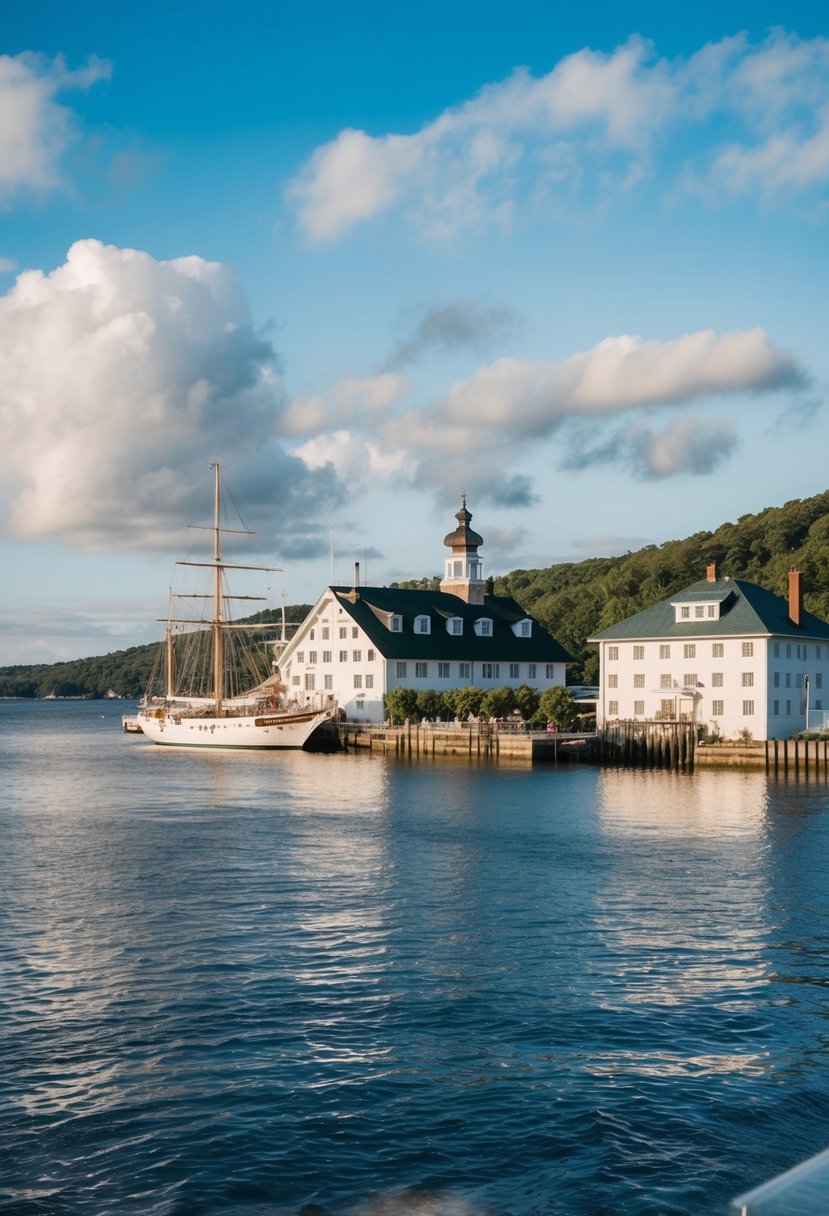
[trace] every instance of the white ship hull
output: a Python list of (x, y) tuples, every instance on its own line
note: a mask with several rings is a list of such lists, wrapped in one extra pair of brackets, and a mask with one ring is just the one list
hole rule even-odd
[(159, 708), (139, 709), (138, 721), (143, 732), (153, 743), (164, 745), (210, 748), (254, 749), (301, 749), (319, 724), (331, 717), (330, 710), (312, 710), (294, 713), (265, 712), (254, 715), (232, 716), (189, 716)]

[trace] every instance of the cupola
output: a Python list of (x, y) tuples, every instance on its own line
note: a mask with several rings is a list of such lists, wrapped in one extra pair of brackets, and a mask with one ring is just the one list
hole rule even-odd
[(445, 558), (444, 577), (440, 585), (441, 591), (458, 597), (471, 604), (484, 604), (485, 585), (482, 572), (482, 562), (477, 552), (479, 546), (483, 544), (483, 538), (469, 526), (472, 516), (466, 505), (466, 498), (464, 494), (460, 511), (455, 516), (459, 526), (444, 538), (444, 544), (451, 549), (451, 555)]

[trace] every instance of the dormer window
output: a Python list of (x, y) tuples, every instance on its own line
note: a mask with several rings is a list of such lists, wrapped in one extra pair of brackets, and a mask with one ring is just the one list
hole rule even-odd
[(527, 638), (531, 637), (532, 631), (532, 623), (528, 618), (514, 623), (512, 627), (515, 636), (523, 638)]
[(431, 623), (429, 615), (419, 615), (415, 617), (414, 626), (414, 630), (416, 634), (426, 635), (431, 633)]
[(692, 620), (716, 620), (720, 618), (721, 606), (720, 601), (704, 601), (691, 604), (687, 603), (673, 603), (676, 623), (690, 622)]
[(389, 621), (389, 629), (393, 632), (402, 632), (403, 624), (403, 619), (401, 615), (397, 614), (391, 614)]
[(461, 636), (463, 633), (463, 622), (462, 618), (456, 616), (448, 619), (446, 623), (447, 632), (452, 636)]
[(480, 637), (492, 637), (492, 625), (493, 623), (491, 618), (478, 618), (475, 622), (474, 627), (476, 635)]

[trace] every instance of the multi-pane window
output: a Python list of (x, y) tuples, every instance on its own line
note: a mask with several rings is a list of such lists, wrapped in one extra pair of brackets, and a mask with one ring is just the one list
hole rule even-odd
[(742, 672), (742, 687), (754, 687), (754, 672)]
[(724, 644), (721, 642), (716, 642), (712, 644), (712, 658), (724, 658)]
[(304, 663), (305, 657), (305, 652), (303, 651), (299, 652), (299, 650), (296, 655), (296, 661), (299, 663)]
[(681, 619), (690, 619), (690, 606), (680, 606), (680, 615)]
[(555, 678), (555, 665), (550, 663), (545, 665), (545, 677), (547, 680), (551, 680)]
[(370, 673), (365, 675), (364, 680), (366, 689), (373, 689), (374, 685), (373, 679), (373, 674)]
[(309, 640), (314, 642), (315, 638), (315, 629), (311, 628), (309, 632)]
[(415, 678), (428, 678), (428, 662), (419, 661), (415, 663)]
[(362, 689), (362, 675), (356, 672), (353, 677), (353, 687), (356, 689)]
[(492, 621), (488, 618), (479, 618), (476, 624), (476, 631), (479, 636), (486, 637), (492, 636)]
[(421, 634), (430, 634), (430, 617), (423, 615), (419, 615), (415, 621), (415, 632)]
[(528, 669), (527, 673), (528, 679), (532, 680), (536, 679), (536, 675), (537, 665), (533, 663), (528, 665)]
[(724, 715), (724, 700), (713, 700), (712, 705), (712, 715), (716, 717)]
[(527, 621), (522, 621), (520, 624), (520, 636), (525, 637), (531, 637), (531, 622)]
[(367, 662), (374, 662), (376, 657), (374, 648), (369, 648), (367, 651)]
[(339, 650), (339, 661), (343, 663), (348, 661), (348, 650)]
[(308, 661), (310, 665), (315, 665), (317, 662), (318, 655), (317, 651), (309, 651)]
[(326, 674), (324, 677), (324, 689), (329, 691), (333, 690), (333, 676), (330, 674)]
[(322, 660), (323, 664), (332, 662), (332, 652), (329, 650), (324, 650), (322, 653)]
[(643, 660), (645, 656), (644, 653), (644, 649), (645, 649), (643, 645), (633, 645), (633, 660)]
[(671, 655), (671, 650), (670, 645), (666, 644), (660, 644), (659, 651), (659, 659), (670, 659)]
[(645, 704), (644, 700), (634, 700), (634, 716), (644, 716), (645, 708), (644, 709)]
[(608, 712), (609, 716), (618, 716), (619, 710), (619, 705), (618, 700), (609, 700), (608, 703)]
[(458, 676), (462, 679), (471, 679), (471, 663), (467, 662), (460, 662), (458, 665)]
[(644, 673), (635, 673), (633, 679), (633, 684), (635, 688), (645, 688), (645, 678)]
[(667, 689), (672, 687), (672, 679), (671, 675), (666, 673), (660, 676), (660, 688)]
[(339, 639), (343, 639), (347, 637), (347, 627), (343, 626), (339, 626)]
[(773, 657), (779, 658), (780, 654), (780, 644), (776, 641), (773, 645)]
[(754, 646), (753, 642), (747, 641), (742, 642), (742, 657), (753, 657), (754, 651)]
[(779, 700), (773, 700), (773, 716), (779, 716)]
[(607, 657), (608, 661), (614, 661), (618, 660), (619, 656), (619, 649), (618, 645), (612, 645), (608, 646), (607, 653)]
[(450, 666), (449, 662), (438, 662), (438, 678), (445, 679), (449, 678), (450, 674)]
[(742, 707), (743, 716), (750, 716), (754, 714), (754, 700), (744, 700), (742, 704), (743, 708)]
[(352, 653), (352, 658), (353, 662), (357, 663), (362, 662), (362, 654), (361, 650), (354, 650)]
[(500, 670), (500, 665), (497, 663), (484, 663), (482, 666), (482, 677), (485, 679), (495, 679), (499, 678)]
[(698, 677), (696, 673), (686, 673), (683, 677), (683, 684), (685, 688), (696, 687), (698, 683)]
[(352, 626), (352, 638), (359, 638), (359, 628), (356, 626)]
[(396, 666), (396, 678), (406, 678), (407, 674), (407, 663), (404, 661), (397, 661)]
[(773, 686), (776, 688), (780, 687), (780, 671), (775, 671), (772, 678)]
[(520, 665), (516, 663), (511, 663), (509, 666), (509, 675), (510, 679), (516, 679), (520, 678)]
[(618, 674), (608, 674), (608, 688), (618, 688)]
[(305, 673), (305, 691), (315, 691), (315, 675), (311, 672)]
[(684, 646), (684, 658), (696, 658), (696, 648), (694, 643), (685, 643)]
[(723, 687), (724, 677), (724, 673), (720, 672), (713, 672), (711, 680), (713, 687)]
[(673, 699), (667, 698), (669, 699), (661, 699), (660, 704), (660, 713), (663, 718), (671, 717), (675, 711), (675, 705)]
[(322, 640), (329, 640), (330, 634), (330, 630), (328, 626), (323, 626), (321, 632), (321, 636)]
[(695, 618), (703, 618), (704, 616), (705, 610), (704, 606), (700, 605), (695, 607)]

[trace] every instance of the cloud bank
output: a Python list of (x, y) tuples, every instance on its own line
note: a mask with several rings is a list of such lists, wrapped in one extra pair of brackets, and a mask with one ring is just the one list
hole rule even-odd
[(803, 39), (775, 29), (764, 42), (752, 46), (743, 34), (704, 47), (688, 59), (659, 59), (651, 42), (635, 36), (609, 54), (584, 49), (561, 60), (549, 73), (536, 79), (523, 69), (443, 113), (416, 133), (375, 135), (349, 128), (315, 151), (286, 189), (307, 239), (315, 245), (340, 239), (356, 225), (398, 206), (417, 230), (429, 238), (446, 238), (492, 225), (511, 226), (521, 199), (533, 200), (526, 206), (555, 206), (575, 195), (581, 206), (613, 193), (628, 191), (652, 173), (659, 157), (683, 156), (674, 188), (718, 200), (759, 191), (769, 200), (824, 189), (829, 178), (829, 39)]
[[(684, 415), (660, 427), (643, 423), (643, 413), (694, 408), (714, 399), (749, 399), (754, 394), (801, 386), (806, 380), (794, 356), (775, 346), (761, 328), (724, 334), (703, 331), (660, 342), (633, 336), (610, 337), (591, 349), (554, 363), (503, 358), (480, 368), (472, 377), (455, 382), (441, 402), (419, 407), (387, 399), (386, 408), (375, 416), (370, 436), (357, 425), (310, 436), (297, 452), (313, 467), (331, 466), (342, 479), (353, 484), (363, 475), (395, 476), (451, 496), (457, 489), (457, 467), (463, 461), (465, 487), (482, 499), (504, 505), (528, 505), (536, 500), (532, 482), (521, 467), (529, 451), (538, 454), (542, 443), (562, 467), (576, 469), (602, 463), (621, 466), (640, 479), (661, 479), (684, 473), (702, 475), (711, 472), (733, 453), (737, 439), (730, 423)], [(605, 428), (609, 422), (615, 431), (598, 442), (584, 442), (583, 428)], [(320, 431), (335, 411), (320, 398), (317, 413)]]
[(287, 455), (274, 437), (285, 394), (270, 345), (255, 332), (243, 295), (229, 268), (194, 256), (159, 262), (146, 253), (85, 240), (72, 245), (64, 265), (47, 275), (34, 269), (24, 272), (0, 303), (0, 473), (10, 495), (8, 528), (20, 538), (64, 537), (82, 549), (147, 548), (181, 543), (181, 526), (192, 522), (211, 461), (220, 458), (235, 486), (244, 483), (244, 501), (251, 517), (268, 530), (279, 524), (281, 553), (324, 552), (324, 536), (314, 523), (321, 505), (338, 500), (339, 488), (329, 469), (312, 472), (296, 457)]

